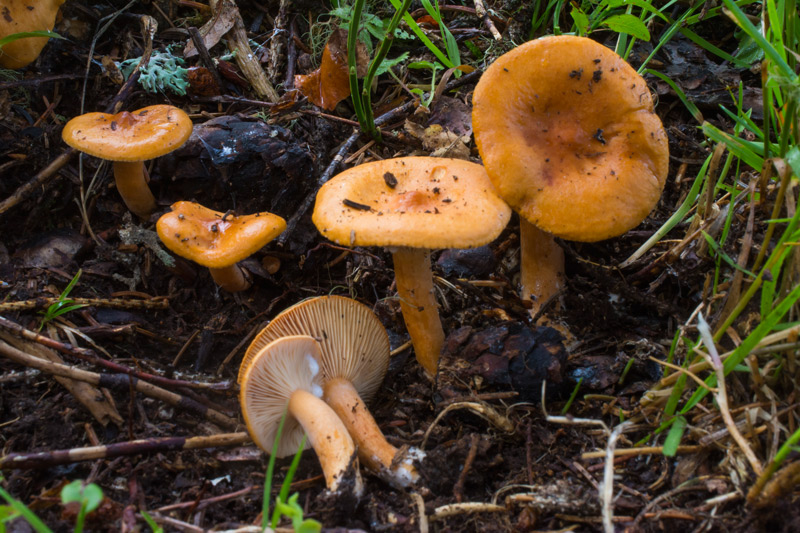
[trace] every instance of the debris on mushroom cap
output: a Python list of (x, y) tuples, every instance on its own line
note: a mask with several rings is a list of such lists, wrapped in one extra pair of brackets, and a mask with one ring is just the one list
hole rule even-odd
[(496, 238), (509, 221), (511, 209), (499, 198), (482, 166), (457, 159), (422, 157), (406, 157), (366, 163), (342, 172), (323, 185), (317, 195), (313, 216), (314, 223), (323, 236), (344, 246), (400, 246), (426, 248), (469, 248), (486, 244)]
[(158, 234), (165, 246), (178, 255), (210, 268), (222, 268), (235, 264), (256, 252), (280, 234), (286, 227), (285, 220), (276, 215), (266, 212), (240, 216), (214, 211), (194, 202), (178, 201), (171, 206), (172, 211), (162, 216), (156, 224)]
[(169, 105), (154, 105), (131, 112), (124, 111), (116, 114), (98, 113), (88, 113), (71, 119), (64, 127), (62, 137), (67, 144), (76, 149), (93, 156), (113, 161), (142, 161), (162, 156), (180, 147), (192, 134), (192, 122), (186, 113), (180, 109)]
[(485, 166), (501, 197), (530, 222), (546, 232), (569, 240), (594, 241), (619, 235), (640, 223), (658, 202), (668, 171), (668, 143), (661, 121), (653, 110), (653, 101), (645, 80), (613, 51), (587, 38), (571, 36), (557, 36), (527, 42), (497, 59), (485, 72), (476, 87), (473, 98), (473, 124), (475, 139)]
[[(27, 2), (13, 1), (4, 2), (0, 19), (0, 38), (4, 38), (14, 34), (25, 32), (52, 30), (59, 8), (66, 0), (38, 0)], [(0, 67), (12, 69), (22, 68), (35, 60), (48, 41), (48, 37), (25, 37), (6, 44), (0, 50)]]
[[(294, 338), (289, 342), (268, 343), (261, 348), (247, 369), (241, 380), (240, 400), (243, 416), (249, 432), (255, 443), (263, 450), (271, 453), (280, 420), (286, 410), (290, 395), (297, 390), (304, 390), (319, 398), (323, 395), (320, 386), (319, 367), (315, 357), (319, 352), (319, 345), (312, 337), (305, 337), (305, 343), (302, 339)], [(281, 457), (293, 454), (297, 451), (305, 432), (299, 422), (293, 416), (286, 416), (276, 456)], [(298, 342), (302, 344), (302, 350), (297, 350)]]
[(255, 338), (247, 350), (240, 367), (239, 378), (240, 383), (252, 360), (261, 349), (274, 340), (288, 335), (310, 335), (319, 341), (322, 356), (320, 360), (323, 381), (335, 377), (341, 377), (350, 381), (364, 400), (369, 401), (377, 391), (388, 368), (390, 356), (390, 343), (385, 329), (370, 308), (354, 300), (338, 296), (323, 296), (302, 301), (286, 309), (272, 320)]

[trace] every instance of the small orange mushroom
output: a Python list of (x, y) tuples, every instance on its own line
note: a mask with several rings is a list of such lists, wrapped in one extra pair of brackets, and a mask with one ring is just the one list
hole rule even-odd
[(653, 101), (645, 80), (615, 52), (585, 37), (558, 36), (530, 41), (499, 57), (482, 75), (473, 95), (473, 126), (476, 143), (487, 171), (500, 196), (520, 215), (521, 237), (521, 281), (524, 300), (533, 298), (533, 315), (558, 292), (563, 283), (564, 257), (553, 236), (576, 241), (591, 242), (618, 236), (639, 224), (657, 204), (668, 173), (668, 142), (662, 123), (653, 110)]
[(366, 163), (342, 172), (323, 185), (317, 195), (312, 220), (323, 236), (343, 246), (387, 246), (392, 252), (398, 293), (404, 318), (418, 361), (431, 379), (436, 375), (444, 334), (433, 289), (430, 250), (438, 248), (471, 248), (487, 244), (496, 238), (509, 221), (510, 209), (497, 195), (483, 167), (463, 160), (427, 157), (406, 157)]
[[(17, 33), (40, 31), (48, 31), (53, 29), (59, 8), (66, 0), (12, 0), (8, 2), (3, 2), (0, 8), (0, 38), (4, 38)], [(11, 69), (20, 69), (35, 61), (48, 41), (48, 37), (24, 37), (11, 42), (3, 46), (0, 50), (0, 67)]]
[(147, 184), (148, 178), (143, 162), (164, 155), (182, 146), (192, 133), (192, 123), (187, 114), (177, 107), (166, 105), (154, 105), (131, 112), (124, 111), (117, 114), (89, 113), (71, 119), (65, 126), (62, 133), (63, 140), (70, 146), (87, 154), (114, 162), (113, 166), (116, 186), (123, 200), (129, 209), (141, 218), (146, 218), (156, 209), (156, 202)]
[(233, 292), (243, 291), (251, 286), (243, 271), (236, 263), (248, 257), (263, 247), (281, 233), (286, 227), (285, 220), (277, 215), (265, 212), (241, 216), (214, 211), (194, 202), (178, 201), (171, 206), (172, 211), (159, 218), (156, 227), (159, 237), (166, 247), (178, 255), (204, 266), (208, 267), (215, 282), (226, 291)]

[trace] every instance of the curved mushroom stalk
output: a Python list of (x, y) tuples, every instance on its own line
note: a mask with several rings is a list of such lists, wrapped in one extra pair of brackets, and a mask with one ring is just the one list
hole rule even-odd
[[(255, 443), (262, 449), (279, 457), (284, 457), (295, 453), (300, 445), (304, 432), (308, 437), (308, 442), (316, 452), (323, 471), (327, 486), (332, 492), (351, 493), (359, 497), (363, 490), (354, 443), (343, 423), (332, 409), (321, 399), (322, 391), (316, 379), (319, 370), (320, 345), (313, 337), (303, 335), (283, 337), (267, 344), (248, 363), (240, 382), (240, 403), (247, 428)], [(287, 409), (288, 413), (282, 433), (278, 436), (280, 421)]]
[(234, 264), (227, 267), (219, 268), (209, 268), (212, 277), (217, 284), (223, 289), (229, 292), (240, 292), (246, 290), (251, 287), (251, 282), (246, 276), (243, 270), (238, 264)]
[(328, 489), (334, 492), (338, 491), (341, 483), (347, 474), (352, 470), (354, 477), (354, 493), (359, 497), (363, 491), (363, 485), (358, 468), (358, 463), (355, 457), (355, 445), (345, 426), (333, 410), (322, 400), (309, 392), (300, 389), (293, 392), (290, 397), (288, 405), (288, 411), (300, 424), (307, 434), (309, 443), (316, 453), (322, 468)]
[(123, 201), (129, 210), (144, 220), (156, 210), (156, 201), (148, 185), (147, 173), (143, 161), (125, 162), (115, 160), (113, 167), (116, 187)]
[(530, 312), (532, 316), (536, 316), (543, 306), (561, 290), (564, 284), (564, 255), (563, 250), (555, 241), (553, 236), (520, 217), (520, 230), (521, 250), (520, 254), (521, 284), (522, 299), (531, 301), (533, 306)]
[(388, 443), (358, 392), (349, 380), (341, 378), (332, 378), (325, 382), (323, 389), (323, 399), (340, 418), (357, 445), (359, 458), (368, 468), (378, 473), (392, 485), (401, 488), (414, 484), (419, 478), (419, 474), (411, 462), (415, 459), (421, 459), (425, 455), (420, 451), (412, 448), (405, 453)]
[(424, 369), (428, 377), (432, 379), (436, 376), (440, 354), (445, 338), (435, 297), (429, 249), (401, 247), (393, 250), (392, 254), (396, 278), (396, 282), (404, 320), (413, 344), (417, 360)]

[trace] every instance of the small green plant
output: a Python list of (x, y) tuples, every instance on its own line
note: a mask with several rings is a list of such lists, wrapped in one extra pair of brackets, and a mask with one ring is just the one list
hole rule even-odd
[[(138, 83), (147, 91), (153, 93), (159, 92), (164, 93), (168, 90), (177, 95), (184, 96), (189, 83), (187, 78), (188, 70), (182, 66), (186, 62), (181, 58), (173, 55), (171, 47), (167, 47), (165, 51), (154, 51), (147, 65), (141, 68)], [(119, 63), (118, 66), (127, 80), (142, 58), (134, 58)]]
[(410, 89), (412, 93), (419, 97), (421, 105), (428, 109), (435, 95), (437, 73), (439, 69), (443, 69), (442, 65), (437, 62), (421, 61), (417, 62), (413, 62), (408, 65), (408, 68), (413, 69), (429, 69), (432, 73), (430, 89), (429, 90), (426, 97), (425, 91), (417, 87)]
[(357, 69), (356, 52), (359, 32), (351, 30), (360, 27), (365, 0), (356, 0), (353, 6), (347, 43), (348, 51), (348, 64), (351, 94), (354, 108), (362, 130), (367, 133), (376, 140), (380, 140), (380, 134), (375, 124), (371, 101), (371, 85), (390, 48), (394, 38), (394, 33), (398, 26), (401, 18), (405, 15), (412, 0), (404, 0), (401, 6), (395, 4), (396, 12), (386, 27), (378, 50), (369, 66), (361, 88), (359, 85)]
[[(86, 515), (98, 508), (104, 498), (101, 487), (93, 483), (86, 484), (81, 480), (75, 480), (62, 488), (61, 493), (62, 504), (67, 504), (73, 502), (80, 502), (80, 507), (73, 533), (82, 533)], [(0, 486), (0, 496), (7, 504), (0, 506), (0, 533), (5, 533), (5, 524), (11, 520), (21, 517), (25, 519), (37, 533), (53, 533), (51, 529), (22, 502), (14, 498), (4, 489)], [(0, 473), (0, 483), (4, 480), (2, 473)]]
[(101, 488), (97, 485), (93, 483), (86, 484), (81, 480), (75, 480), (62, 488), (61, 495), (62, 504), (66, 504), (76, 502), (80, 503), (80, 509), (76, 521), (74, 533), (82, 533), (85, 520), (87, 514), (97, 509), (100, 505), (103, 499), (103, 493)]
[(62, 292), (57, 301), (52, 304), (44, 311), (40, 311), (40, 314), (44, 315), (38, 329), (41, 331), (45, 324), (64, 314), (74, 310), (86, 307), (86, 304), (75, 304), (73, 300), (68, 298), (69, 294), (77, 283), (82, 273), (82, 269), (79, 270)]

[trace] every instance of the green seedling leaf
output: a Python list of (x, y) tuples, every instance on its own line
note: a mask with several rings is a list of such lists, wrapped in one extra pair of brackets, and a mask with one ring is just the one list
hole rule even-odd
[(645, 41), (650, 41), (650, 33), (644, 23), (636, 16), (628, 14), (615, 15), (606, 19), (601, 23), (610, 29), (619, 33), (623, 33), (631, 35), (636, 38)]
[(683, 434), (687, 426), (687, 420), (682, 416), (677, 416), (668, 433), (663, 446), (663, 454), (668, 457), (673, 457), (675, 456)]
[(94, 511), (98, 508), (103, 499), (102, 489), (94, 483), (86, 484), (81, 480), (76, 480), (63, 487), (61, 494), (61, 499), (63, 504), (74, 502), (78, 502), (85, 505), (85, 509), (87, 513)]
[(384, 59), (381, 63), (376, 72), (376, 76), (386, 73), (389, 69), (405, 61), (409, 56), (409, 52), (404, 52), (399, 56), (393, 59)]
[(300, 494), (296, 493), (289, 497), (288, 501), (285, 504), (279, 497), (276, 503), (276, 509), (283, 515), (288, 517), (292, 522), (292, 526), (296, 533), (319, 533), (321, 530), (321, 523), (312, 519), (303, 519), (303, 510), (297, 501)]
[(10, 43), (23, 38), (38, 37), (65, 39), (60, 35), (51, 31), (33, 31), (29, 32), (23, 32), (12, 34), (1, 39), (0, 40), (0, 48)]

